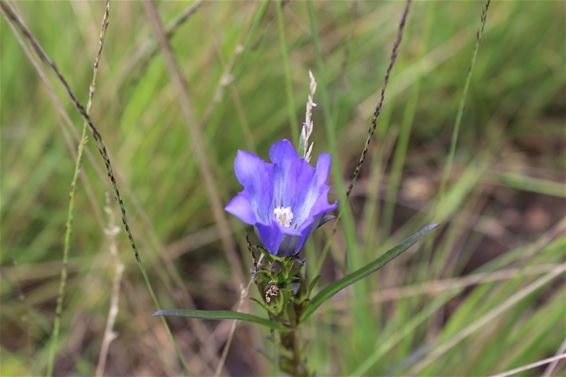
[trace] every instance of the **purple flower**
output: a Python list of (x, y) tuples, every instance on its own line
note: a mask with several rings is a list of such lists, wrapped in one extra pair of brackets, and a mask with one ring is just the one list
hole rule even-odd
[(320, 226), (326, 213), (335, 209), (337, 205), (328, 203), (327, 197), (329, 189), (327, 182), (331, 160), (330, 154), (321, 153), (315, 168), (298, 155), (290, 141), (284, 139), (273, 144), (269, 151), (270, 163), (249, 152), (238, 150), (234, 163), (234, 168), (237, 179), (245, 189), (235, 196), (224, 209), (247, 224), (253, 225), (264, 247), (273, 255), (283, 257), (294, 256), (300, 251), (310, 233)]

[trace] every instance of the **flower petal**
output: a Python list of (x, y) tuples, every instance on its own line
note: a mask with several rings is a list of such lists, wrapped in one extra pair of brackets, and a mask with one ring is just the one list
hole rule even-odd
[(242, 192), (237, 195), (226, 205), (225, 210), (230, 213), (234, 215), (247, 224), (255, 224), (257, 221), (257, 215), (253, 209), (249, 199), (245, 192)]
[(257, 232), (258, 236), (260, 239), (264, 248), (268, 250), (271, 254), (276, 256), (278, 255), (278, 251), (284, 236), (280, 230), (278, 224), (272, 221), (269, 225), (259, 223), (255, 225)]
[(292, 246), (294, 250), (286, 256), (293, 256), (299, 253), (308, 238), (313, 230), (315, 230), (320, 222), (320, 218), (316, 218), (314, 222), (313, 221), (302, 224), (299, 235), (295, 237), (294, 242)]
[(328, 204), (327, 199), (329, 188), (327, 184), (328, 177), (331, 160), (331, 156), (326, 153), (321, 153), (317, 161), (316, 170), (310, 182), (303, 189), (302, 200), (298, 203), (295, 216), (297, 224), (302, 228), (305, 226), (302, 224), (325, 208), (329, 211), (335, 208)]
[(274, 196), (273, 207), (290, 207), (296, 217), (297, 208), (300, 204), (304, 195), (305, 190), (311, 183), (315, 170), (312, 166), (303, 159), (299, 157), (290, 141), (285, 139), (272, 145), (269, 152), (270, 158), (274, 166), (273, 174), (274, 180)]
[(312, 206), (309, 213), (309, 218), (313, 218), (315, 217), (324, 215), (326, 213), (336, 209), (337, 207), (337, 203), (328, 203), (328, 194), (329, 188), (326, 184), (319, 192), (320, 194), (316, 201)]
[(270, 159), (274, 163), (281, 163), (289, 161), (296, 160), (300, 158), (294, 147), (290, 141), (286, 139), (284, 139), (275, 143), (270, 147), (269, 154)]
[(262, 242), (262, 245), (272, 254), (276, 256), (286, 256), (295, 255), (300, 249), (297, 245), (302, 235), (300, 230), (289, 227), (285, 227), (273, 220), (271, 224), (267, 225), (259, 223), (255, 224), (258, 236)]
[(252, 153), (238, 149), (236, 157), (234, 161), (234, 170), (237, 178), (240, 183), (245, 187), (251, 186), (257, 184), (257, 172), (263, 170), (267, 168), (268, 164), (256, 155)]
[[(300, 244), (301, 237), (294, 235), (285, 235), (279, 247), (277, 256), (284, 257), (288, 257), (296, 255), (300, 251), (302, 244)], [(304, 244), (304, 239), (303, 242)]]
[(267, 163), (254, 154), (249, 152), (239, 150), (234, 162), (234, 168), (236, 176), (245, 189), (243, 193), (249, 198), (250, 206), (252, 210), (260, 221), (264, 223), (269, 223), (271, 216), (271, 204), (273, 196), (273, 166)]
[(321, 153), (317, 160), (315, 177), (317, 185), (321, 185), (326, 184), (328, 179), (331, 162), (331, 158), (330, 154), (326, 153)]

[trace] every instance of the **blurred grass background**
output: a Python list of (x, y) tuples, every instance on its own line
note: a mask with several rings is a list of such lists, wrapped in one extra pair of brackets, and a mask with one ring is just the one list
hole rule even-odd
[[(472, 55), (483, 2), (422, 1), (413, 3), (374, 142), (351, 201), (351, 215), (343, 218), (322, 268), (322, 285), (384, 252), (384, 248), (433, 220), (442, 222), (442, 230), (375, 276), (326, 304), (305, 326), (309, 365), (321, 375), (383, 375), (474, 376), (498, 373), (566, 352), (564, 265), (566, 244), (565, 197), (565, 6), (563, 2), (493, 1), (468, 90), (453, 166), (443, 196), (439, 194), (458, 107)], [(223, 204), (240, 189), (231, 169), (236, 149), (247, 149), (265, 157), (271, 142), (296, 136), (304, 115), (310, 69), (318, 79), (314, 155), (335, 145), (333, 184), (347, 185), (362, 148), (383, 79), (404, 3), (395, 1), (314, 2), (311, 16), (307, 2), (206, 2), (199, 4), (163, 1), (156, 5), (165, 26), (192, 6), (196, 10), (176, 28), (171, 38), (174, 54), (186, 80), (196, 126), (202, 130), (209, 169)], [(107, 144), (145, 265), (162, 305), (169, 308), (221, 309), (234, 307), (241, 293), (234, 276), (249, 276), (251, 261), (244, 241), (245, 228), (236, 220), (228, 217), (243, 269), (227, 263), (210, 201), (170, 77), (142, 3), (113, 1), (91, 114)], [(5, 20), (0, 21), (1, 161), (1, 375), (6, 376), (45, 374), (58, 290), (69, 189), (82, 121), (49, 70), (42, 81)], [(105, 199), (109, 188), (102, 161), (90, 141), (77, 189), (67, 288), (54, 375), (94, 375), (109, 311), (116, 262), (109, 250), (115, 246), (125, 270), (120, 286), (118, 314), (105, 368), (106, 375), (174, 375), (183, 373), (161, 322), (150, 315), (155, 310), (123, 232), (113, 233), (120, 220), (114, 203)], [(104, 2), (35, 2), (12, 3), (82, 100), (86, 102)], [(172, 331), (194, 375), (213, 375), (229, 333), (230, 323), (171, 320)], [(269, 333), (241, 323), (222, 372), (234, 376), (275, 374)], [(327, 225), (307, 247), (307, 270), (312, 273), (333, 226)], [(530, 370), (519, 375), (561, 374), (564, 364)], [(246, 304), (244, 310), (258, 310), (256, 304)]]

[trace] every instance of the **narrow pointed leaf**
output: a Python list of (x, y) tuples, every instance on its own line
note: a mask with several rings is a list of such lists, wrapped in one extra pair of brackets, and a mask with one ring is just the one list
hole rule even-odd
[(223, 320), (227, 319), (240, 320), (255, 323), (281, 331), (288, 331), (288, 328), (278, 322), (274, 322), (268, 319), (245, 313), (225, 310), (217, 310), (213, 311), (203, 310), (190, 310), (174, 309), (172, 310), (159, 310), (152, 315), (157, 316), (165, 316), (182, 317), (215, 320)]
[(397, 257), (407, 250), (420, 239), (435, 229), (438, 225), (432, 224), (425, 227), (402, 242), (386, 252), (376, 259), (357, 270), (351, 273), (339, 280), (331, 284), (322, 290), (312, 299), (303, 312), (300, 318), (300, 322), (304, 321), (315, 312), (317, 308), (340, 291), (345, 288), (366, 277), (370, 274), (380, 269), (389, 262)]

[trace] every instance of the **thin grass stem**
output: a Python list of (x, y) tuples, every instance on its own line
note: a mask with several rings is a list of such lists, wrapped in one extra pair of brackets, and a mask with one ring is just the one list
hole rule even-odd
[(192, 147), (195, 153), (205, 185), (210, 198), (213, 215), (219, 227), (223, 248), (233, 274), (234, 283), (238, 286), (244, 286), (243, 268), (237, 253), (235, 244), (231, 236), (230, 226), (224, 212), (218, 186), (211, 169), (210, 155), (206, 151), (204, 137), (191, 108), (187, 88), (179, 66), (174, 56), (168, 39), (162, 25), (154, 2), (149, 0), (144, 2), (145, 8), (162, 50), (173, 86), (176, 91), (179, 105), (190, 137)]
[(497, 317), (537, 290), (563, 274), (566, 270), (566, 264), (561, 264), (548, 273), (517, 292), (482, 316), (471, 323), (449, 339), (439, 345), (435, 348), (422, 360), (412, 366), (406, 374), (414, 375), (421, 371), (431, 363), (443, 355), (466, 338), (484, 326), (494, 321)]
[(372, 140), (377, 127), (377, 122), (381, 112), (385, 98), (386, 91), (393, 68), (397, 60), (400, 46), (402, 41), (404, 29), (408, 16), (412, 0), (407, 0), (402, 14), (394, 44), (392, 49), (388, 66), (386, 70), (384, 80), (380, 92), (380, 97), (374, 111), (366, 139), (365, 144), (359, 159), (355, 167), (346, 195), (349, 198), (353, 188), (356, 183), (368, 152)]
[[(348, 202), (353, 188), (359, 176), (363, 164), (366, 158), (369, 149), (370, 143), (377, 127), (377, 122), (380, 116), (391, 72), (396, 62), (400, 45), (402, 40), (404, 29), (410, 8), (412, 0), (406, 0), (405, 5), (399, 24), (395, 41), (391, 50), (390, 59), (384, 78), (382, 86), (380, 90), (380, 97), (376, 105), (372, 118), (363, 150), (357, 163), (350, 183), (346, 192), (344, 199)], [(330, 249), (331, 244), (344, 211), (344, 203), (338, 214), (330, 237), (322, 251), (316, 271), (319, 275), (323, 263)], [(327, 107), (329, 101), (324, 101), (324, 95), (323, 100), (324, 107)], [(313, 39), (316, 40), (315, 35), (316, 29), (313, 32)], [(337, 188), (339, 189), (342, 185), (339, 179), (340, 183)], [(346, 229), (345, 233), (348, 233), (348, 229)], [(326, 119), (327, 124), (330, 120)]]
[[(52, 59), (46, 53), (39, 42), (6, 2), (0, 0), (0, 8), (3, 14), (8, 21), (17, 28), (28, 41), (40, 60), (50, 68), (63, 86), (70, 100), (83, 119), (88, 125), (97, 146), (97, 150), (102, 158), (105, 165), (107, 174), (110, 181), (115, 200), (120, 208), (122, 223), (129, 240), (134, 257), (142, 274), (146, 286), (154, 304), (159, 311), (160, 305), (149, 279), (147, 272), (143, 264), (132, 232), (129, 225), (126, 209), (120, 193), (106, 146), (100, 133), (82, 103), (79, 101), (66, 80)], [(187, 372), (190, 373), (188, 365), (180, 349), (173, 336), (165, 318), (161, 318), (169, 337), (173, 343), (180, 361)]]
[[(541, 376), (544, 377), (550, 377), (555, 369), (557, 368), (560, 361), (560, 360), (557, 359), (552, 361), (545, 370), (543, 375)], [(556, 354), (556, 356), (563, 354), (566, 352), (566, 337), (560, 346)]]
[(122, 263), (118, 254), (118, 249), (116, 241), (116, 237), (120, 229), (116, 224), (115, 217), (110, 204), (110, 199), (107, 194), (107, 204), (105, 208), (109, 219), (108, 227), (105, 233), (108, 237), (111, 260), (115, 268), (112, 283), (110, 305), (98, 360), (95, 372), (95, 377), (103, 377), (109, 350), (111, 342), (118, 336), (113, 329), (119, 309), (119, 303), (120, 289), (124, 268), (124, 264)]
[(532, 369), (537, 368), (544, 365), (553, 363), (557, 363), (561, 360), (566, 359), (566, 353), (556, 355), (552, 357), (541, 360), (504, 372), (493, 375), (492, 377), (509, 377)]
[(461, 126), (464, 109), (470, 85), (473, 71), (480, 45), (481, 40), (485, 27), (487, 15), (491, 0), (486, 0), (481, 14), (480, 27), (476, 34), (476, 40), (474, 50), (472, 54), (470, 65), (469, 65), (461, 98), (460, 99), (453, 129), (448, 157), (442, 177), (439, 189), (438, 202), (439, 204), (444, 198), (446, 186), (452, 170), (455, 153)]
[[(422, 78), (418, 77), (412, 89), (410, 97), (405, 109), (404, 115), (402, 120), (400, 134), (395, 149), (392, 165), (390, 178), (388, 182), (388, 186), (387, 197), (384, 204), (383, 225), (383, 233), (389, 235), (391, 230), (397, 197), (409, 144), (410, 137), (419, 99)], [(427, 12), (431, 16), (427, 17), (422, 46), (419, 47), (422, 52), (426, 51), (432, 23), (434, 18), (434, 12)]]
[[(71, 239), (76, 187), (79, 176), (83, 153), (88, 140), (87, 135), (88, 123), (84, 121), (78, 147), (74, 170), (70, 187), (67, 215), (65, 226), (62, 266), (56, 307), (56, 311), (49, 350), (47, 369), (47, 376), (51, 377), (53, 374), (54, 364), (57, 351), (66, 286), (68, 271), (68, 262)], [(96, 87), (96, 83), (98, 70), (106, 33), (109, 24), (110, 4), (110, 0), (106, 0), (104, 13), (100, 30), (98, 42), (99, 46), (94, 60), (92, 76), (88, 94), (88, 100), (85, 112), (89, 113), (92, 105)]]
[(292, 78), (289, 63), (289, 59), (287, 47), (282, 9), (283, 5), (280, 1), (275, 4), (278, 30), (281, 53), (285, 74), (285, 86), (287, 98), (287, 105), (289, 121), (289, 125), (291, 129), (292, 138), (294, 145), (297, 145), (299, 138), (299, 128), (297, 123), (297, 119), (295, 111), (295, 102), (293, 93)]

